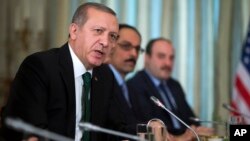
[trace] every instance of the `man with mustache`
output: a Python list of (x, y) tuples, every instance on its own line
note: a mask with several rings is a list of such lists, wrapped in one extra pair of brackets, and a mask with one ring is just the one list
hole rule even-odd
[[(125, 123), (119, 119), (119, 110), (116, 110), (116, 102), (113, 98), (113, 94), (114, 78), (107, 66), (103, 66), (102, 64), (112, 48), (116, 45), (119, 29), (116, 14), (113, 10), (103, 4), (88, 2), (79, 6), (76, 11), (69, 26), (69, 35), (68, 42), (61, 47), (33, 54), (27, 57), (20, 66), (12, 85), (9, 99), (3, 114), (3, 124), (8, 117), (18, 118), (37, 127), (74, 139), (76, 141), (84, 140), (85, 141), (108, 141), (106, 134), (99, 132), (92, 132), (82, 129), (80, 123), (85, 122), (89, 122), (98, 126), (106, 128), (113, 128), (117, 130)], [(4, 124), (2, 129), (2, 133), (6, 141), (21, 141), (24, 136), (24, 133), (13, 130)], [(28, 135), (29, 140), (39, 140), (35, 135)]]
[(126, 131), (132, 134), (135, 134), (136, 120), (134, 110), (134, 106), (133, 108), (134, 103), (135, 102), (131, 101), (131, 97), (129, 96), (127, 86), (125, 81), (125, 77), (128, 73), (133, 71), (135, 67), (136, 63), (139, 53), (143, 51), (141, 48), (141, 36), (137, 29), (136, 28), (126, 24), (120, 24), (119, 27), (119, 38), (117, 42), (116, 47), (111, 50), (109, 57), (106, 62), (109, 63), (109, 67), (112, 71), (114, 75), (116, 80), (115, 87), (115, 95), (119, 102), (121, 106), (121, 111), (123, 112), (123, 116), (129, 125)]
[(130, 94), (136, 99), (138, 105), (140, 105), (140, 110), (136, 111), (141, 114), (140, 118), (141, 122), (149, 120), (153, 118), (158, 118), (164, 122), (170, 134), (169, 134), (168, 138), (170, 141), (175, 140), (180, 140), (185, 141), (192, 140), (194, 137), (193, 133), (189, 130), (176, 119), (168, 113), (157, 106), (150, 100), (150, 96), (154, 96), (164, 103), (164, 105), (174, 113), (188, 124), (192, 126), (195, 130), (201, 134), (210, 134), (213, 132), (209, 129), (198, 125), (200, 124), (190, 120), (190, 117), (196, 117), (185, 99), (185, 95), (181, 86), (178, 82), (171, 77), (174, 61), (174, 49), (170, 40), (163, 38), (157, 38), (150, 41), (149, 42), (146, 47), (145, 62), (145, 69), (137, 73), (133, 78), (128, 81), (128, 86), (130, 90)]

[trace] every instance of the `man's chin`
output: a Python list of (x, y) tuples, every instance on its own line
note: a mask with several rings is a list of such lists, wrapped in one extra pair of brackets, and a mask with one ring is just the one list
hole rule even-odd
[(133, 71), (135, 67), (135, 65), (124, 65), (123, 69), (124, 68), (123, 70), (127, 72), (128, 72), (128, 73)]
[(165, 80), (169, 79), (170, 75), (163, 75), (159, 77), (161, 78), (159, 79)]
[(96, 61), (91, 63), (92, 68), (97, 67), (103, 64), (103, 61)]

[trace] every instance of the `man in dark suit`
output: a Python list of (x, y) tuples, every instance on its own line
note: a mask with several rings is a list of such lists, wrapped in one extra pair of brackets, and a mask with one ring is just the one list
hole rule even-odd
[(108, 58), (107, 59), (107, 63), (110, 63), (109, 66), (115, 77), (115, 96), (118, 100), (121, 105), (121, 110), (123, 113), (124, 120), (129, 124), (127, 127), (126, 132), (130, 133), (131, 134), (136, 134), (136, 127), (135, 125), (137, 121), (136, 118), (136, 114), (138, 114), (134, 112), (134, 107), (131, 106), (135, 104), (134, 103), (133, 99), (130, 99), (125, 79), (126, 75), (134, 70), (137, 60), (138, 57), (140, 52), (143, 52), (140, 45), (141, 45), (141, 36), (139, 32), (135, 27), (125, 24), (119, 24), (119, 38), (117, 42), (116, 47), (112, 49)]
[(190, 140), (194, 137), (192, 133), (188, 130), (186, 130), (186, 127), (172, 116), (162, 109), (154, 104), (150, 99), (151, 96), (154, 96), (164, 103), (164, 105), (184, 121), (188, 124), (192, 126), (197, 132), (206, 131), (209, 135), (212, 131), (208, 128), (199, 126), (199, 123), (190, 120), (190, 117), (195, 117), (195, 116), (185, 99), (185, 95), (180, 84), (175, 80), (171, 76), (174, 60), (174, 49), (172, 45), (171, 41), (163, 38), (158, 38), (150, 41), (146, 47), (145, 62), (145, 69), (137, 73), (133, 78), (128, 81), (128, 86), (130, 90), (130, 95), (134, 95), (141, 110), (137, 112), (139, 112), (141, 116), (141, 121), (147, 121), (153, 118), (158, 118), (162, 120), (165, 124), (169, 132), (174, 135), (169, 138), (171, 140), (176, 137), (180, 138), (184, 140)]
[[(72, 22), (69, 28), (69, 41), (60, 48), (57, 48), (31, 55), (24, 60), (17, 73), (12, 86), (10, 96), (3, 114), (4, 121), (7, 117), (19, 118), (26, 122), (36, 126), (71, 138), (77, 141), (81, 139), (95, 141), (100, 140), (104, 141), (108, 140), (104, 134), (85, 131), (83, 131), (79, 125), (80, 122), (90, 122), (101, 127), (118, 129), (123, 123), (120, 119), (119, 110), (116, 102), (113, 98), (113, 84), (114, 78), (111, 71), (106, 67), (101, 65), (112, 47), (115, 45), (118, 38), (118, 23), (115, 12), (109, 8), (101, 4), (95, 3), (85, 3), (77, 9), (73, 17)], [(10, 129), (4, 125), (3, 130), (3, 135), (7, 141), (19, 141), (23, 138), (23, 134)], [(82, 75), (86, 77), (86, 73), (90, 80), (82, 80)], [(89, 91), (90, 84), (90, 93)]]

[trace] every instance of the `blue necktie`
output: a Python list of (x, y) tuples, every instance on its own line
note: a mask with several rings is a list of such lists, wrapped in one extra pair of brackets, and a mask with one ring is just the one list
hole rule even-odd
[[(166, 85), (164, 85), (164, 82), (161, 82), (160, 86), (159, 84), (160, 94), (163, 100), (164, 104), (165, 105), (167, 105), (165, 106), (175, 114), (177, 113), (176, 108), (170, 97), (170, 94), (167, 92)], [(177, 129), (181, 128), (181, 126), (180, 122), (171, 115), (170, 116), (173, 123), (173, 126)]]
[(162, 82), (159, 86), (160, 90), (165, 94), (163, 95), (161, 95), (163, 100), (165, 104), (170, 110), (174, 111), (175, 110), (175, 106), (173, 104), (173, 102), (172, 102), (168, 92), (167, 91), (165, 86)]
[[(84, 84), (83, 87), (82, 104), (82, 115), (81, 122), (89, 122), (90, 120), (90, 95), (91, 79), (91, 74), (88, 72), (87, 72), (82, 75), (82, 76)], [(84, 130), (83, 136), (81, 140), (82, 141), (90, 141), (90, 136), (89, 131)]]
[(128, 89), (126, 83), (127, 82), (123, 82), (123, 84), (121, 86), (123, 92), (124, 98), (125, 98), (127, 103), (130, 108), (131, 108), (131, 104), (129, 98)]

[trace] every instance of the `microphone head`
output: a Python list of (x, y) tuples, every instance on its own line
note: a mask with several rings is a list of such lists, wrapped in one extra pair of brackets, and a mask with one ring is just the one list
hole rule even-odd
[(223, 103), (222, 106), (227, 109), (229, 109), (231, 107), (227, 104)]
[(155, 98), (157, 97), (151, 96), (150, 99), (158, 106), (162, 107), (164, 105), (158, 100), (160, 99)]
[(190, 117), (189, 119), (196, 122), (200, 122), (201, 120), (198, 118), (194, 117)]
[(222, 106), (226, 109), (232, 112), (234, 112), (238, 113), (239, 112), (228, 104), (223, 103)]
[(97, 131), (101, 129), (97, 126), (93, 125), (90, 123), (84, 122), (80, 122), (79, 125), (81, 127), (85, 129), (83, 130), (90, 131)]

